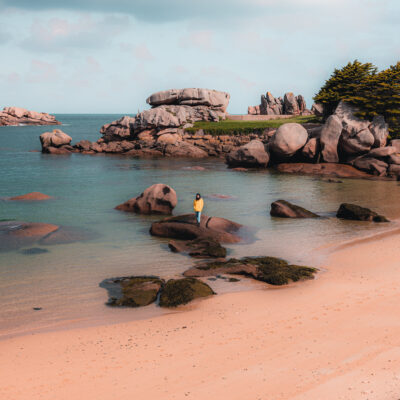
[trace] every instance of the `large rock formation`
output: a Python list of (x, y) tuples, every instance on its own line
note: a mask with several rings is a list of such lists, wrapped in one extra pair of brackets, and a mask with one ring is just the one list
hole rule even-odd
[(40, 140), (42, 147), (42, 153), (60, 154), (64, 154), (71, 153), (69, 152), (74, 149), (69, 145), (72, 139), (69, 135), (58, 129), (56, 129), (51, 132), (46, 132), (40, 135)]
[(149, 96), (146, 101), (149, 104), (153, 107), (157, 107), (161, 105), (176, 105), (199, 106), (205, 106), (212, 109), (226, 112), (230, 97), (231, 96), (227, 93), (214, 90), (193, 88), (187, 88), (185, 89), (172, 89), (155, 93)]
[(116, 209), (123, 211), (134, 212), (140, 214), (163, 214), (170, 215), (178, 202), (176, 193), (174, 189), (167, 185), (159, 183), (148, 188), (139, 196), (131, 199), (124, 203), (117, 206)]
[(135, 121), (134, 117), (125, 116), (117, 120), (103, 126), (100, 130), (100, 132), (103, 136), (105, 142), (126, 140), (132, 137), (133, 130), (133, 126)]
[(268, 165), (269, 159), (269, 155), (265, 148), (264, 143), (259, 140), (251, 140), (248, 144), (244, 145), (233, 151), (227, 155), (226, 160), (227, 164), (231, 167), (237, 167), (264, 168)]
[(331, 115), (327, 120), (322, 129), (320, 135), (321, 152), (322, 158), (324, 162), (335, 163), (339, 162), (338, 147), (340, 137), (342, 130), (342, 124), (339, 118), (335, 115)]
[(281, 97), (275, 98), (270, 92), (265, 93), (267, 94), (261, 96), (261, 104), (257, 106), (248, 106), (248, 114), (255, 115), (293, 115), (310, 114), (310, 111), (306, 109), (306, 103), (304, 97), (301, 95), (296, 96), (291, 92), (285, 93), (283, 98)]
[(62, 122), (57, 121), (55, 117), (46, 113), (43, 113), (32, 111), (17, 107), (4, 107), (2, 111), (0, 111), (0, 126), (7, 126), (30, 125), (60, 125)]
[(280, 126), (277, 130), (274, 136), (273, 135), (269, 144), (270, 149), (276, 156), (286, 158), (292, 156), (306, 144), (308, 138), (308, 134), (306, 129), (299, 124), (295, 123), (288, 123)]

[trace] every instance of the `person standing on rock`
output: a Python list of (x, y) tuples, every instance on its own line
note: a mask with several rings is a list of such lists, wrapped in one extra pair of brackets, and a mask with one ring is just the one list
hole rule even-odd
[(200, 193), (197, 193), (194, 201), (193, 204), (194, 209), (198, 225), (200, 225), (201, 217), (201, 213), (204, 206), (204, 203)]

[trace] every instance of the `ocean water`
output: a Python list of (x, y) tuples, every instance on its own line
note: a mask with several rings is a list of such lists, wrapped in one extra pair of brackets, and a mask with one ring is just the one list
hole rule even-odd
[[(150, 185), (162, 182), (173, 187), (179, 196), (174, 214), (191, 213), (194, 194), (199, 191), (205, 198), (205, 214), (224, 217), (245, 225), (252, 234), (243, 244), (228, 245), (229, 255), (234, 257), (265, 255), (279, 256), (299, 264), (320, 265), (324, 250), (330, 245), (393, 227), (396, 223), (382, 224), (342, 221), (333, 217), (341, 202), (354, 202), (373, 209), (392, 219), (400, 217), (400, 198), (399, 183), (392, 181), (345, 180), (341, 183), (331, 183), (319, 178), (280, 174), (271, 171), (249, 172), (229, 171), (221, 160), (138, 159), (115, 155), (81, 155), (61, 156), (40, 154), (39, 134), (54, 127), (25, 127), (0, 127), (0, 219), (51, 223), (90, 233), (88, 240), (67, 244), (33, 246), (49, 250), (44, 254), (25, 255), (20, 249), (0, 252), (0, 337), (95, 322), (113, 322), (149, 316), (165, 312), (151, 305), (143, 309), (112, 309), (104, 305), (108, 293), (97, 285), (105, 278), (136, 274), (155, 274), (165, 278), (177, 276), (194, 263), (189, 257), (169, 252), (166, 240), (149, 236), (150, 223), (159, 217), (135, 215), (114, 210), (115, 206), (139, 194)], [(74, 142), (84, 139), (96, 140), (100, 137), (99, 130), (102, 125), (120, 117), (119, 115), (56, 115), (63, 124), (61, 129), (70, 135)], [(269, 213), (270, 202), (281, 198), (294, 202), (326, 217), (321, 219), (290, 220), (270, 218)], [(7, 197), (23, 194), (32, 191), (37, 191), (53, 196), (52, 200), (40, 202), (7, 202)], [(227, 287), (221, 285), (216, 291), (237, 290), (247, 285)], [(232, 199), (222, 200), (213, 198), (214, 194), (229, 195)], [(191, 166), (203, 166), (205, 171), (189, 170)], [(41, 307), (41, 311), (34, 311), (32, 307)]]

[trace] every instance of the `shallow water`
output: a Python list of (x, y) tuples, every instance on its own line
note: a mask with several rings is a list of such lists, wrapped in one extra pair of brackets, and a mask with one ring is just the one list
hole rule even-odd
[[(115, 206), (140, 193), (148, 186), (161, 182), (171, 186), (177, 191), (179, 202), (174, 214), (191, 212), (193, 195), (199, 191), (205, 196), (205, 214), (227, 218), (248, 226), (256, 239), (244, 244), (228, 245), (230, 256), (265, 255), (279, 256), (296, 263), (317, 265), (322, 261), (313, 250), (322, 248), (326, 245), (388, 228), (388, 224), (356, 223), (332, 218), (341, 202), (353, 202), (369, 207), (391, 218), (400, 217), (400, 190), (397, 182), (353, 180), (345, 180), (341, 183), (330, 183), (318, 178), (289, 175), (270, 172), (237, 172), (228, 170), (221, 160), (175, 160), (171, 159), (139, 160), (123, 156), (74, 154), (70, 156), (45, 155), (29, 150), (40, 150), (39, 134), (54, 127), (1, 127), (0, 132), (0, 199), (37, 190), (56, 198), (42, 202), (15, 202), (0, 200), (0, 219), (14, 219), (23, 221), (44, 222), (88, 230), (94, 233), (92, 240), (68, 244), (36, 247), (47, 249), (47, 253), (26, 255), (19, 251), (0, 252), (0, 335), (26, 332), (46, 327), (50, 328), (76, 321), (113, 321), (164, 312), (150, 305), (145, 310), (113, 309), (103, 306), (108, 294), (97, 285), (105, 278), (130, 274), (155, 274), (166, 278), (180, 274), (194, 262), (187, 257), (169, 252), (166, 240), (151, 237), (148, 232), (150, 225), (157, 217), (131, 215), (114, 210)], [(83, 139), (98, 140), (101, 125), (121, 117), (117, 115), (57, 115), (64, 125), (61, 129), (73, 137), (73, 142)], [(274, 219), (269, 216), (269, 204), (280, 197), (328, 217), (321, 219), (296, 220)], [(222, 200), (213, 199), (212, 194), (230, 195), (233, 199)], [(186, 169), (193, 165), (205, 167), (204, 171)], [(42, 307), (41, 311), (33, 311), (32, 307)]]

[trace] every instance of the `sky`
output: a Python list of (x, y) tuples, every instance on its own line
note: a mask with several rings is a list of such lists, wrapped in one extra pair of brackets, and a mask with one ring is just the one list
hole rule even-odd
[(312, 98), (335, 68), (357, 59), (363, 62), (373, 62), (380, 70), (400, 61), (400, 22), (400, 1), (394, 0), (114, 0), (0, 0), (0, 107), (17, 106), (37, 111), (53, 113), (113, 113), (130, 114), (148, 108), (145, 101), (151, 93), (172, 88), (201, 87), (229, 92), (231, 96), (228, 112), (234, 114), (247, 113), (247, 106), (260, 104), (260, 95), (269, 91), (275, 96), (280, 96), (289, 91), (305, 96), (307, 104), (311, 108)]

